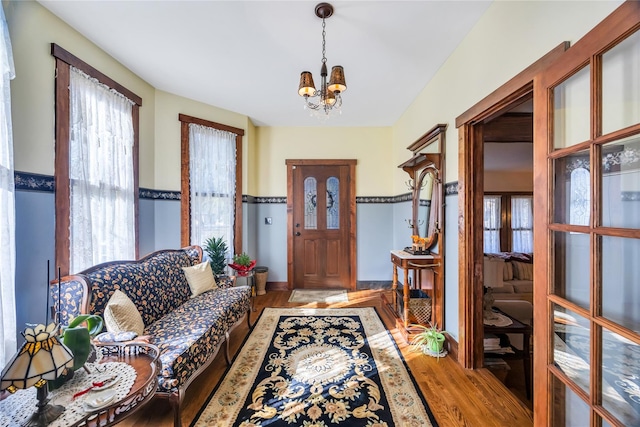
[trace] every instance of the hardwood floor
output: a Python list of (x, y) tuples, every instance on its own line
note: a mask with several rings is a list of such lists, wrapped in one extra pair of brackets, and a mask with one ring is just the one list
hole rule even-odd
[[(412, 352), (409, 346), (405, 343), (397, 330), (390, 329), (404, 356), (410, 369), (438, 422), (441, 427), (456, 426), (487, 426), (524, 427), (532, 425), (532, 412), (516, 397), (492, 374), (487, 369), (469, 370), (462, 369), (457, 362), (448, 356), (438, 359)], [(381, 291), (366, 290), (349, 293), (350, 302), (331, 304), (304, 304), (287, 302), (291, 291), (269, 291), (266, 295), (256, 297), (256, 312), (251, 314), (253, 323), (264, 307), (356, 307), (373, 306), (377, 308), (380, 315), (388, 328), (393, 328), (392, 316), (381, 306)], [(184, 426), (189, 426), (195, 416), (223, 375), (226, 369), (224, 355), (220, 352), (210, 367), (191, 384), (186, 393), (183, 406), (182, 421)], [(166, 402), (153, 401), (122, 422), (121, 426), (150, 427), (169, 427), (173, 425), (173, 413)], [(231, 350), (233, 354), (237, 352), (247, 333), (247, 324), (244, 322), (231, 333)]]

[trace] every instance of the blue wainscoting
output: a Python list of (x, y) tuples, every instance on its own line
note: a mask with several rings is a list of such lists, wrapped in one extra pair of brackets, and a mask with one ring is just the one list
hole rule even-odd
[(54, 237), (55, 233), (54, 210), (54, 193), (38, 191), (16, 191), (15, 201), (16, 213), (16, 286), (17, 334), (19, 344), (23, 341), (20, 331), (24, 330), (26, 323), (43, 323), (48, 320), (46, 316), (47, 280), (47, 259), (51, 262), (50, 272), (51, 280), (56, 276), (54, 262), (55, 256)]
[[(54, 208), (53, 177), (16, 172), (16, 229), (17, 263), (16, 268), (17, 332), (24, 329), (24, 323), (45, 322), (47, 260), (51, 260), (51, 277), (55, 277), (54, 256)], [(409, 246), (411, 230), (405, 220), (411, 218), (411, 203), (409, 193), (391, 197), (357, 197), (357, 274), (358, 288), (391, 286), (392, 272), (389, 251), (393, 249)], [(287, 282), (287, 224), (286, 197), (261, 197), (243, 196), (243, 246), (245, 251), (258, 260), (258, 264), (269, 267), (269, 282)], [(139, 218), (139, 251), (141, 257), (158, 249), (180, 248), (180, 192), (140, 189)], [(457, 338), (457, 182), (446, 185), (445, 207), (447, 246), (445, 292), (447, 296), (444, 327)], [(271, 224), (265, 224), (265, 218), (271, 218)]]

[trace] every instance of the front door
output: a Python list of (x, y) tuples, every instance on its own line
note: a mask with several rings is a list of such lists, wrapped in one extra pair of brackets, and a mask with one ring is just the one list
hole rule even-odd
[(535, 138), (541, 142), (534, 147), (535, 230), (534, 247), (536, 266), (534, 274), (535, 382), (535, 424), (553, 426), (640, 426), (640, 286), (640, 135), (640, 2), (628, 1), (621, 6), (573, 46), (555, 63), (534, 80)]
[(288, 187), (289, 247), (289, 288), (336, 288), (355, 289), (355, 201), (353, 175), (355, 160), (287, 160), (289, 182)]

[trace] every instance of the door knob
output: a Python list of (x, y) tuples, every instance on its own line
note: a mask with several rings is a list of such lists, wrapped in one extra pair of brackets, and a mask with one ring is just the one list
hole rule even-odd
[(302, 234), (300, 232), (296, 232), (295, 235), (295, 236), (299, 236)]

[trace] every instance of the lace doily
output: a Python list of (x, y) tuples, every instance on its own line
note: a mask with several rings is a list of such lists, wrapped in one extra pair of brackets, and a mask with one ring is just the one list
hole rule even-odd
[(491, 319), (483, 318), (483, 323), (486, 325), (492, 326), (501, 327), (509, 326), (513, 324), (513, 321), (508, 317), (500, 313), (495, 313), (494, 311), (494, 315), (497, 317), (495, 319)]
[[(84, 401), (91, 396), (92, 392), (87, 393), (73, 400), (73, 394), (86, 389), (94, 382), (102, 381), (113, 376), (118, 376), (119, 380), (110, 389), (115, 391), (116, 395), (112, 403), (117, 402), (127, 396), (135, 381), (137, 375), (135, 369), (126, 363), (118, 362), (110, 362), (102, 364), (85, 364), (92, 374), (87, 374), (84, 368), (74, 372), (74, 377), (61, 388), (50, 392), (48, 396), (50, 403), (65, 406), (65, 411), (57, 418), (48, 427), (64, 427), (80, 421), (88, 415), (84, 408)], [(19, 426), (31, 416), (36, 410), (37, 399), (35, 386), (28, 389), (18, 391), (0, 402), (0, 427)]]

